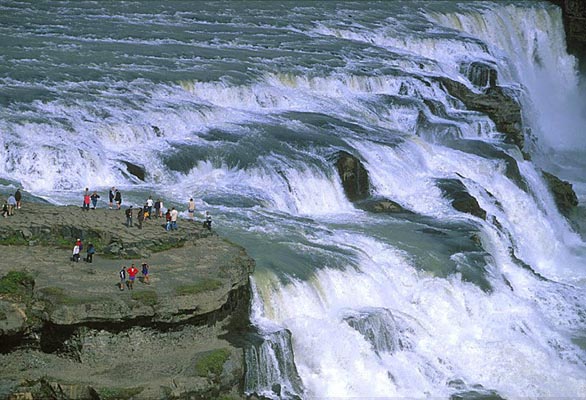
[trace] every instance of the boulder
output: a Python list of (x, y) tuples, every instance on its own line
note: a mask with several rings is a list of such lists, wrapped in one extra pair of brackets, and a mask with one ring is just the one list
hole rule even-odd
[(442, 191), (445, 197), (452, 200), (451, 204), (456, 210), (473, 215), (482, 219), (486, 219), (486, 211), (480, 207), (478, 201), (473, 196), (469, 194), (464, 184), (459, 179), (437, 179), (437, 185)]
[(542, 175), (552, 194), (555, 202), (560, 212), (566, 216), (578, 205), (578, 201), (576, 193), (574, 192), (572, 184), (566, 181), (564, 181), (554, 175), (544, 171), (542, 171)]
[(370, 191), (368, 173), (361, 161), (356, 157), (344, 151), (340, 151), (337, 155), (337, 159), (335, 164), (343, 186), (347, 198), (351, 201), (355, 201), (363, 199), (369, 196)]
[(133, 176), (144, 182), (145, 180), (146, 173), (145, 168), (136, 164), (129, 162), (130, 161), (121, 160), (121, 161), (126, 167), (127, 172)]
[(412, 212), (404, 208), (398, 203), (392, 200), (384, 198), (371, 198), (359, 201), (356, 204), (357, 207), (366, 211), (377, 213), (408, 213)]

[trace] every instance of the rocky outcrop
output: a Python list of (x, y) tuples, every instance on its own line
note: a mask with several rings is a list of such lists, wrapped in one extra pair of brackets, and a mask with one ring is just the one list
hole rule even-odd
[(586, 71), (586, 3), (582, 0), (549, 0), (553, 3), (561, 7), (563, 15), (566, 37), (567, 46), (569, 52), (578, 56), (581, 62), (581, 67), (582, 71)]
[(129, 162), (130, 161), (121, 160), (121, 161), (126, 167), (126, 171), (131, 175), (135, 177), (139, 180), (144, 182), (145, 180), (146, 173), (145, 168), (133, 163)]
[(337, 159), (335, 164), (343, 186), (347, 198), (351, 201), (355, 201), (363, 199), (369, 196), (370, 191), (368, 173), (361, 161), (356, 157), (344, 151), (340, 151), (337, 155)]
[(481, 93), (475, 93), (463, 84), (445, 77), (437, 78), (446, 89), (448, 93), (462, 102), (468, 109), (484, 113), (493, 120), (496, 126), (497, 130), (505, 135), (505, 141), (516, 145), (523, 150), (524, 140), (524, 136), (522, 128), (522, 117), (520, 104), (514, 97), (503, 88), (498, 86), (491, 86)]
[(411, 211), (406, 209), (396, 202), (392, 200), (384, 198), (371, 198), (357, 202), (355, 206), (366, 211), (377, 213), (411, 213)]
[(550, 173), (542, 171), (542, 175), (551, 191), (555, 202), (560, 212), (566, 216), (578, 205), (578, 200), (571, 183), (562, 180)]
[(473, 215), (482, 219), (486, 219), (486, 211), (479, 206), (477, 199), (470, 195), (465, 186), (459, 179), (438, 179), (437, 184), (444, 194), (445, 197), (451, 200), (451, 204), (456, 210)]
[[(146, 221), (141, 229), (124, 226), (124, 211), (103, 209), (83, 211), (79, 208), (26, 203), (12, 217), (0, 219), (0, 248), (3, 259), (10, 261), (0, 265), (0, 399), (11, 395), (26, 398), (83, 398), (102, 399), (125, 398), (215, 398), (223, 396), (241, 398), (244, 375), (243, 348), (226, 339), (249, 327), (248, 310), (250, 300), (249, 276), (255, 264), (242, 248), (219, 237), (195, 221), (179, 220), (179, 231), (166, 232), (158, 219)], [(140, 265), (144, 260), (151, 266), (150, 282), (145, 282), (140, 274), (132, 290), (119, 284), (118, 272), (122, 265)], [(81, 238), (86, 246), (91, 240), (98, 250), (92, 263), (70, 261), (71, 249), (76, 238)], [(115, 242), (117, 251), (111, 251)]]

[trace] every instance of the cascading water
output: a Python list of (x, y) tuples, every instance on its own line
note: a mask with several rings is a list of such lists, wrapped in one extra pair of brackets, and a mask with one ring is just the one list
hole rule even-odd
[[(560, 10), (547, 2), (483, 1), (314, 2), (289, 4), (237, 2), (205, 3), (152, 1), (147, 3), (41, 2), (32, 6), (13, 0), (0, 3), (0, 193), (22, 186), (28, 193), (59, 203), (78, 203), (83, 188), (120, 187), (126, 202), (141, 202), (151, 193), (178, 208), (194, 196), (198, 210), (211, 210), (218, 232), (243, 245), (256, 260), (252, 321), (256, 326), (246, 353), (246, 392), (272, 398), (479, 397), (586, 397), (586, 303), (584, 299), (586, 246), (579, 232), (560, 214), (541, 174), (540, 167), (572, 181), (580, 199), (586, 198), (582, 104), (574, 58), (565, 53)], [(513, 145), (494, 115), (468, 105), (450, 90), (450, 82), (471, 97), (484, 95), (497, 87), (521, 102), (520, 136), (525, 136), (525, 149)], [(336, 166), (340, 153), (355, 157), (368, 173), (368, 198), (397, 203), (403, 210), (392, 214), (367, 211), (348, 200)], [(455, 206), (467, 200), (474, 212)]]

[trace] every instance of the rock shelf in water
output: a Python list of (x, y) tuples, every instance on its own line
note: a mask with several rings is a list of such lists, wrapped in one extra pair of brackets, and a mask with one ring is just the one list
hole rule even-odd
[[(80, 207), (25, 203), (14, 215), (0, 220), (0, 397), (17, 396), (24, 398), (172, 398), (188, 396), (211, 398), (227, 394), (239, 398), (244, 372), (242, 349), (236, 347), (224, 338), (236, 335), (247, 327), (250, 290), (248, 278), (255, 264), (242, 248), (203, 228), (200, 221), (180, 220), (178, 231), (165, 232), (163, 219), (146, 220), (141, 228), (125, 226), (124, 210), (99, 209), (84, 211)], [(150, 285), (137, 278), (133, 290), (119, 290), (118, 270), (133, 263), (139, 268), (143, 261), (150, 265)], [(82, 260), (74, 263), (70, 259), (76, 238), (83, 239)], [(98, 249), (92, 263), (83, 262), (90, 241)]]

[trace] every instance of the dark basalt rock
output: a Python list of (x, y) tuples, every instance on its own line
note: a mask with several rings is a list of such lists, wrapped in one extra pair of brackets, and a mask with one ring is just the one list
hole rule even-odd
[(459, 179), (437, 179), (437, 185), (442, 191), (445, 197), (452, 200), (452, 205), (456, 210), (476, 216), (483, 219), (486, 219), (486, 211), (480, 207), (477, 200), (473, 196), (469, 194), (464, 184)]
[(145, 181), (146, 172), (144, 168), (140, 166), (127, 161), (122, 160), (122, 163), (124, 163), (126, 167), (128, 173), (134, 176), (140, 180)]
[(384, 198), (369, 198), (369, 199), (358, 201), (356, 204), (357, 207), (363, 210), (372, 212), (377, 213), (411, 213), (411, 212), (392, 200)]
[(468, 109), (484, 113), (490, 117), (494, 122), (499, 132), (501, 132), (506, 135), (506, 141), (516, 145), (522, 150), (524, 143), (524, 135), (522, 129), (522, 118), (520, 105), (516, 99), (502, 87), (496, 86), (491, 86), (483, 93), (475, 93), (463, 84), (444, 77), (438, 78), (449, 94), (461, 101)]
[(361, 161), (354, 156), (344, 151), (340, 151), (337, 156), (337, 160), (335, 164), (343, 185), (344, 190), (347, 197), (350, 201), (355, 201), (367, 198), (370, 191), (368, 173)]
[(586, 3), (582, 0), (549, 0), (553, 3), (561, 7), (562, 9), (568, 51), (579, 58), (581, 65), (581, 71), (586, 73)]
[(568, 216), (572, 209), (578, 205), (578, 201), (577, 196), (573, 189), (572, 184), (566, 181), (560, 179), (554, 175), (544, 171), (541, 172), (554, 198), (554, 200), (560, 212), (566, 216)]

